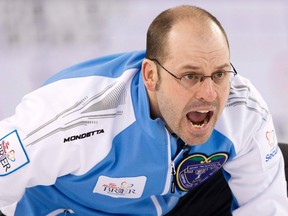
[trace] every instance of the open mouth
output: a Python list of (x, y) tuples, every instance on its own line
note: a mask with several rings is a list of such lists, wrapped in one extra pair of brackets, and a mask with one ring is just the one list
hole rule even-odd
[(190, 112), (186, 115), (188, 119), (191, 123), (191, 125), (195, 128), (202, 128), (208, 124), (213, 114), (213, 111), (204, 110), (200, 110), (198, 111), (194, 111)]

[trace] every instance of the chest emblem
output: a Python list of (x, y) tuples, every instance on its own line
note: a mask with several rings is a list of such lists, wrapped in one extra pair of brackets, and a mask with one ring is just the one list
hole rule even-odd
[(177, 168), (176, 172), (177, 184), (181, 190), (186, 191), (188, 191), (199, 185), (205, 181), (211, 176), (217, 172), (226, 162), (228, 158), (228, 154), (224, 153), (218, 153), (212, 155), (208, 157), (206, 155), (202, 154), (193, 154), (186, 157), (180, 162)]

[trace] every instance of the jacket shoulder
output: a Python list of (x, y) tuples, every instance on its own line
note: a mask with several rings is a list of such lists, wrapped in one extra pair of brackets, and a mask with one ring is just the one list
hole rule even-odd
[(45, 85), (55, 82), (59, 80), (73, 78), (77, 78), (91, 76), (102, 76), (114, 78), (121, 76), (122, 72), (134, 68), (141, 68), (142, 61), (145, 56), (145, 51), (132, 51), (134, 52), (119, 53), (105, 56), (86, 61), (72, 66), (65, 69), (56, 74), (46, 81), (44, 84)]

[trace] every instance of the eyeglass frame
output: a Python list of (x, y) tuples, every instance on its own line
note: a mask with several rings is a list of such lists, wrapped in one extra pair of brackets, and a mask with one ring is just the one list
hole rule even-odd
[[(146, 58), (148, 59), (155, 62), (163, 69), (169, 74), (176, 79), (179, 80), (180, 84), (184, 87), (186, 87), (181, 84), (181, 79), (185, 76), (189, 75), (187, 74), (186, 74), (180, 77), (178, 77), (167, 69), (155, 58)], [(209, 76), (206, 76), (202, 74), (197, 74), (189, 73), (192, 75), (196, 75), (200, 77), (200, 83), (205, 81), (206, 78), (211, 78), (211, 80), (215, 83), (214, 79), (213, 81), (213, 76), (218, 73), (220, 72), (216, 72)], [(221, 73), (232, 73), (233, 75), (233, 80), (234, 78), (238, 73), (232, 63), (230, 61), (231, 68), (232, 66), (233, 71), (221, 71)], [(199, 83), (198, 81), (195, 85), (198, 83)]]

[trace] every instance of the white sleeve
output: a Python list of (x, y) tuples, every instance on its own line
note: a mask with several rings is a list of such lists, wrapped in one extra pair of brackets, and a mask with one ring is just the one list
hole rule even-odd
[(233, 211), (233, 215), (255, 215), (268, 216), (275, 215), (280, 216), (288, 215), (288, 209), (287, 190), (285, 177), (284, 162), (282, 153), (278, 145), (271, 117), (269, 115), (269, 119), (263, 123), (261, 127), (248, 143), (244, 144), (236, 153), (236, 157), (226, 164), (224, 168), (230, 175), (230, 178), (228, 182), (239, 208)]
[[(21, 103), (17, 108), (14, 116), (0, 122), (0, 207), (8, 206), (20, 200), (26, 188), (32, 187), (38, 185), (53, 185), (58, 177), (68, 174), (79, 175), (83, 175), (108, 155), (112, 147), (112, 140), (118, 133), (130, 125), (135, 121), (135, 116), (130, 114), (133, 109), (132, 101), (131, 97), (127, 97), (126, 102), (129, 106), (129, 111), (126, 105), (128, 115), (120, 115), (117, 119), (104, 117), (101, 121), (99, 116), (115, 116), (115, 108), (103, 109), (98, 107), (105, 98), (110, 101), (109, 96), (115, 97), (114, 92), (121, 94), (129, 92), (130, 85), (122, 85), (126, 82), (131, 82), (133, 75), (128, 69), (121, 78), (91, 77), (84, 77), (69, 79), (63, 79), (40, 88), (24, 97)], [(105, 133), (103, 128), (110, 132)], [(121, 91), (118, 90), (120, 85)], [(112, 87), (106, 88), (111, 85)]]
[[(38, 90), (26, 96), (16, 110), (15, 115), (0, 122), (0, 208), (10, 205), (20, 200), (26, 188), (38, 185), (49, 185), (54, 184), (58, 176), (69, 173), (78, 168), (79, 164), (79, 160), (77, 157), (77, 148), (70, 143), (63, 143), (63, 133), (61, 137), (61, 132), (52, 134), (51, 131), (61, 128), (56, 114), (65, 108), (60, 108), (60, 104), (69, 104), (68, 100), (61, 103), (55, 103), (59, 89), (51, 90), (46, 87)], [(50, 134), (42, 127), (50, 121), (53, 119), (59, 128), (55, 128), (51, 122)]]

